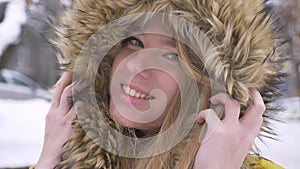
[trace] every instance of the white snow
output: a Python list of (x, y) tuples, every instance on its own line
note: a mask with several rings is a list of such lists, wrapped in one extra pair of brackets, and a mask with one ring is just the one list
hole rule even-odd
[(22, 29), (22, 25), (25, 23), (27, 18), (26, 13), (26, 1), (24, 0), (0, 0), (0, 3), (7, 2), (9, 2), (6, 9), (5, 14), (4, 20), (0, 23), (0, 38), (1, 36), (0, 43), (0, 58), (1, 60), (1, 56), (6, 48), (11, 44), (12, 44), (16, 43), (20, 34)]
[(278, 134), (277, 140), (265, 139), (264, 140), (266, 144), (264, 144), (260, 141), (256, 141), (262, 153), (261, 155), (266, 158), (271, 160), (287, 169), (299, 169), (300, 159), (300, 145), (299, 147), (300, 139), (300, 97), (288, 97), (290, 98), (285, 98), (278, 100), (277, 104), (284, 108), (283, 112), (279, 112), (282, 122), (273, 122), (272, 127)]
[(274, 128), (275, 126), (278, 132), (279, 136), (278, 139), (280, 140), (278, 141), (267, 139), (265, 139), (266, 145), (265, 145), (260, 142), (258, 142), (262, 152), (262, 156), (273, 161), (274, 162), (282, 166), (287, 169), (299, 169), (300, 159), (300, 145), (299, 147), (300, 139), (300, 121), (293, 120), (289, 120), (284, 123), (279, 123), (274, 124)]
[(44, 134), (45, 118), (46, 115), (50, 106), (50, 102), (41, 99), (25, 100), (8, 100), (0, 99), (0, 164), (0, 168), (11, 167), (22, 167), (31, 165), (36, 163), (38, 159), (42, 146)]

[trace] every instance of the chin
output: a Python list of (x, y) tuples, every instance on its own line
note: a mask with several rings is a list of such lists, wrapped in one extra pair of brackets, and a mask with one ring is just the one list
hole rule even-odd
[(152, 122), (148, 123), (139, 123), (132, 121), (128, 120), (118, 113), (110, 113), (111, 117), (118, 125), (129, 128), (141, 130), (156, 130), (161, 127), (161, 123), (157, 123), (159, 122), (156, 120)]

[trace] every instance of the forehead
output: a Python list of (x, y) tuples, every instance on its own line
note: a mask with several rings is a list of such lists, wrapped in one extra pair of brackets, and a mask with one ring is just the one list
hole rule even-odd
[(155, 15), (150, 18), (143, 18), (145, 17), (140, 18), (135, 22), (133, 26), (136, 27), (137, 27), (137, 33), (146, 33), (163, 35), (167, 37), (172, 37), (173, 35), (173, 34), (169, 25), (167, 21), (165, 20), (160, 16), (157, 16)]

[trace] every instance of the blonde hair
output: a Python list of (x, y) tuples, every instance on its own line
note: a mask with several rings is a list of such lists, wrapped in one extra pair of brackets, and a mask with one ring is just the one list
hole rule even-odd
[[(135, 159), (121, 158), (120, 168), (155, 169), (159, 168), (170, 169), (180, 169), (193, 167), (195, 156), (200, 146), (199, 137), (202, 127), (202, 125), (200, 125), (195, 122), (192, 128), (185, 138), (178, 144), (170, 150), (158, 155), (140, 159)], [(201, 60), (192, 50), (180, 41), (176, 41), (176, 47), (181, 60), (187, 67), (190, 77), (186, 78), (193, 78), (197, 82), (197, 86), (195, 86), (200, 92), (200, 98), (192, 97), (195, 92), (199, 92), (190, 86), (185, 86), (189, 89), (180, 92), (185, 92), (187, 96), (192, 96), (184, 101), (192, 105), (196, 103), (198, 106), (196, 110), (204, 109), (209, 107), (208, 99), (210, 95), (211, 88), (210, 87), (209, 79)], [(181, 108), (180, 94), (178, 90), (177, 96), (174, 99), (166, 114), (163, 124), (157, 134), (158, 134), (168, 129), (174, 122), (180, 113), (186, 113), (187, 110), (183, 109), (181, 110), (185, 112), (179, 112)], [(160, 6), (155, 6), (159, 4), (140, 3), (140, 4), (128, 9), (128, 14), (143, 12), (162, 12), (171, 13), (176, 11), (173, 5)], [(175, 29), (184, 25), (178, 25), (181, 23), (171, 21), (171, 28), (177, 34), (183, 34), (181, 29), (177, 30)], [(157, 144), (156, 148), (161, 149), (160, 143), (164, 138), (158, 137), (155, 143)], [(175, 139), (179, 134), (174, 132), (169, 140)], [(163, 17), (161, 22), (165, 23), (167, 19), (172, 20), (172, 18), (166, 18)], [(150, 18), (145, 18), (144, 23), (147, 23), (147, 19), (151, 19), (151, 15)], [(193, 100), (195, 99), (201, 99), (201, 102)], [(188, 82), (190, 79), (186, 79)], [(177, 132), (180, 132), (178, 128)]]

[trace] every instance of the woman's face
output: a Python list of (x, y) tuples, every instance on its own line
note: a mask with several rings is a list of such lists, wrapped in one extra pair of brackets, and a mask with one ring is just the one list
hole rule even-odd
[(112, 72), (110, 82), (110, 95), (111, 99), (110, 104), (110, 114), (113, 119), (122, 125), (127, 127), (141, 129), (151, 129), (160, 127), (164, 119), (166, 112), (172, 103), (178, 90), (178, 83), (182, 77), (180, 69), (178, 53), (174, 41), (171, 37), (160, 34), (152, 33), (139, 33), (141, 34), (132, 35), (124, 41), (121, 49), (118, 53), (113, 63)]

